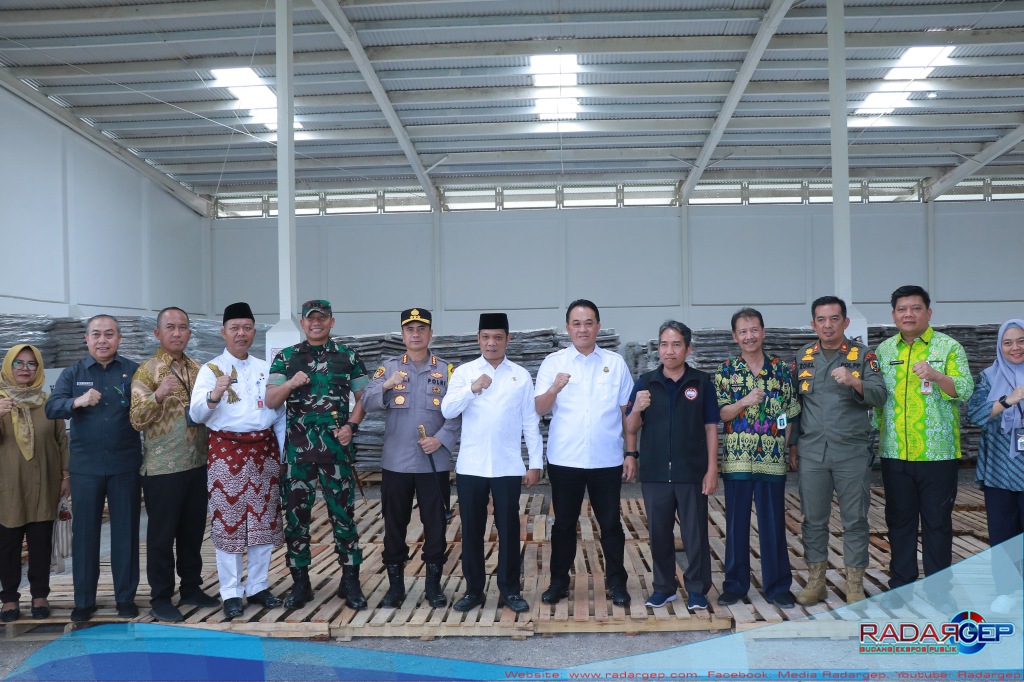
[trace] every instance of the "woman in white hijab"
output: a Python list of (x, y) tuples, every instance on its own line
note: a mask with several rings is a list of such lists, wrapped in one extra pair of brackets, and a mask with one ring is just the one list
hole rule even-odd
[(1007, 614), (1017, 605), (1013, 592), (1021, 587), (1021, 575), (1005, 548), (995, 548), (999, 544), (1024, 532), (1024, 319), (1010, 319), (999, 330), (995, 363), (980, 373), (975, 390), (968, 404), (968, 419), (982, 430), (976, 474), (976, 478), (985, 495), (990, 543), (993, 547), (992, 564), (997, 596), (990, 607), (994, 613)]

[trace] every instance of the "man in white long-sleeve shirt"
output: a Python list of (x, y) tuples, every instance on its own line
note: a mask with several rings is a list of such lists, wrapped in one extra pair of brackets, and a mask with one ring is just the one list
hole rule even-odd
[[(466, 584), (466, 594), (452, 606), (456, 611), (468, 611), (485, 603), (484, 534), (487, 530), (487, 506), (489, 497), (493, 497), (494, 517), (499, 537), (499, 557), (496, 580), (500, 596), (498, 606), (507, 606), (515, 612), (526, 612), (530, 607), (520, 594), (519, 543), (520, 539), (519, 498), (522, 482), (529, 489), (539, 480), (543, 463), (543, 450), (531, 376), (524, 368), (509, 361), (504, 355), (510, 338), (506, 313), (485, 313), (480, 315), (478, 339), (483, 356), (457, 368), (452, 375), (441, 407), (444, 418), (462, 417), (462, 435), (456, 470), (463, 538), (462, 566)], [(525, 435), (530, 464), (528, 472), (522, 460), (521, 443)]]
[[(268, 572), (273, 547), (283, 544), (284, 536), (280, 510), (280, 442), (283, 438), (285, 412), (283, 406), (272, 410), (265, 405), (266, 387), (270, 375), (268, 362), (247, 353), (255, 338), (254, 317), (248, 303), (235, 303), (227, 307), (224, 314), (222, 334), (227, 346), (225, 352), (203, 365), (199, 370), (190, 400), (189, 416), (196, 422), (207, 425), (209, 510), (225, 616), (229, 620), (243, 614), (242, 596), (267, 608), (278, 608), (283, 602), (268, 590)], [(248, 573), (244, 588), (240, 583), (245, 553), (248, 557)]]

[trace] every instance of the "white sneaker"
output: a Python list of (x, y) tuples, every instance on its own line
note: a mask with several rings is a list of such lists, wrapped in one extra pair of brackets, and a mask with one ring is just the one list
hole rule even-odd
[(991, 603), (990, 608), (991, 611), (998, 614), (1008, 614), (1016, 605), (1016, 598), (1010, 595), (1000, 595)]

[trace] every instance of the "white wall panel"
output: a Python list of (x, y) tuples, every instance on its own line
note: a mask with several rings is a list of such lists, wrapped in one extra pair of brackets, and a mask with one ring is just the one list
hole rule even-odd
[(1020, 300), (1024, 296), (1024, 217), (1019, 204), (989, 204), (986, 211), (971, 211), (972, 203), (943, 205), (935, 214), (935, 260), (936, 282), (933, 297), (936, 301), (963, 302)]
[(204, 282), (201, 276), (203, 243), (205, 236), (206, 221), (182, 203), (150, 182), (146, 182), (149, 202), (149, 277), (151, 284), (150, 309), (158, 310), (168, 306), (184, 308), (190, 314), (205, 314)]
[(853, 205), (851, 215), (851, 231), (853, 255), (853, 290), (856, 303), (888, 303), (894, 289), (907, 284), (916, 284), (927, 288), (928, 282), (926, 220), (926, 209), (922, 204), (892, 205), (869, 205)]
[[(249, 227), (245, 221), (223, 221), (227, 226), (212, 230), (212, 256), (214, 283), (213, 294), (213, 310), (215, 318), (220, 318), (220, 312), (229, 304), (243, 301), (249, 303), (255, 314), (276, 316), (278, 306), (277, 279), (276, 232), (273, 227), (256, 225)], [(266, 224), (273, 221), (259, 221)]]

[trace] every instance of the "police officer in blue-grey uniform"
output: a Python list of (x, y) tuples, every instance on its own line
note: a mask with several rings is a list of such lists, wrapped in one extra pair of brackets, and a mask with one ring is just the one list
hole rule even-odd
[(406, 534), (411, 515), (414, 493), (419, 502), (419, 511), (424, 531), (422, 557), (426, 567), (425, 597), (432, 607), (444, 607), (447, 602), (440, 581), (446, 546), (445, 533), (450, 497), (450, 456), (461, 431), (461, 416), (450, 419), (443, 418), (441, 407), (453, 366), (429, 351), (429, 344), (432, 338), (432, 315), (422, 307), (402, 311), (400, 320), (406, 353), (387, 359), (374, 373), (371, 382), (363, 392), (361, 402), (366, 412), (386, 410), (385, 432), (381, 462), (382, 470), (381, 498), (385, 525), (383, 561), (386, 566), (390, 585), (381, 603), (381, 607), (398, 607), (405, 598), (403, 564), (409, 558)]

